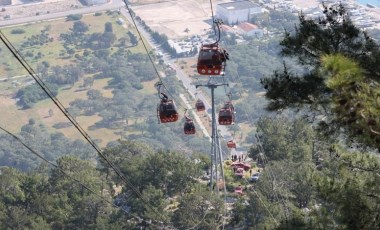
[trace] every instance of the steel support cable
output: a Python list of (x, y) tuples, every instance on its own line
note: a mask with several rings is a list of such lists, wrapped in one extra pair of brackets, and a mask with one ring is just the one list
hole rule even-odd
[[(268, 207), (260, 197), (257, 192), (253, 189), (252, 190), (258, 198), (259, 200), (263, 205), (267, 211), (268, 212), (275, 223), (278, 224), (277, 220), (275, 219), (272, 213), (269, 209)], [(250, 183), (245, 179), (245, 181), (246, 185)]]
[[(272, 187), (275, 196), (278, 202), (279, 200), (280, 202), (278, 194), (275, 191), (274, 187), (276, 179), (272, 169), (268, 166), (267, 168), (268, 168), (269, 175), (271, 182), (272, 180), (273, 187), (273, 189)], [(258, 134), (256, 136), (257, 139), (259, 144), (258, 144), (260, 151), (261, 152), (263, 153), (262, 156), (261, 156), (264, 163), (265, 164), (269, 164), (269, 162), (267, 158), (264, 153), (264, 148), (263, 148), (260, 140)]]
[(215, 22), (214, 14), (213, 11), (214, 11), (213, 8), (212, 0), (208, 1), (210, 2), (210, 6), (212, 18), (212, 27), (214, 31), (215, 36), (216, 35)]
[[(160, 82), (158, 83), (162, 85), (171, 98), (175, 101), (175, 100), (173, 96), (165, 85), (154, 62), (150, 54), (146, 44), (140, 31), (135, 20), (131, 9), (128, 5), (126, 0), (123, 0), (123, 1), (128, 12), (130, 16), (134, 26), (137, 32), (145, 50), (148, 57), (151, 63), (158, 78)], [(182, 107), (181, 104), (177, 104)]]
[[(228, 83), (228, 79), (226, 79), (225, 75), (221, 76), (223, 77), (223, 82), (227, 82), (227, 86), (225, 84), (224, 86), (224, 90), (226, 95), (230, 95), (231, 91), (231, 89)], [(228, 86), (229, 92), (227, 92), (227, 88)], [(224, 30), (222, 29), (221, 29), (220, 33)], [(230, 98), (229, 98), (230, 100), (232, 99)]]
[[(227, 196), (226, 183), (224, 169), (224, 164), (222, 158), (222, 149), (220, 144), (219, 135), (218, 129), (216, 129), (216, 145), (218, 154), (219, 164), (221, 168), (220, 170), (222, 178), (223, 187), (224, 203), (223, 201), (224, 209), (224, 215), (222, 227), (223, 230), (225, 229), (225, 223), (227, 215), (227, 205), (226, 207)], [(216, 181), (216, 183), (218, 191), (219, 191), (219, 181)], [(215, 122), (216, 124), (216, 121)], [(217, 162), (217, 159), (216, 160)]]
[[(257, 138), (259, 144), (259, 148), (260, 148), (262, 153), (263, 153), (262, 159), (264, 163), (269, 164), (269, 160), (268, 159), (264, 153), (264, 149), (261, 142), (260, 138), (258, 134), (256, 134), (256, 138)], [(285, 202), (283, 197), (282, 196), (275, 193), (275, 195), (277, 199), (278, 202), (279, 200), (278, 196), (279, 197), (281, 198), (281, 201), (285, 211), (284, 212), (285, 218), (287, 222), (288, 220), (288, 208)], [(270, 167), (268, 167), (269, 175), (272, 179), (273, 184), (276, 180), (275, 173), (274, 175), (273, 169), (272, 171)], [(284, 171), (282, 167), (282, 166), (280, 166), (282, 171), (283, 173)], [(287, 198), (285, 198), (287, 202), (288, 202)]]
[[(256, 138), (260, 144), (262, 154), (265, 159), (261, 159), (264, 161), (266, 160), (268, 163), (268, 159), (267, 159), (263, 148), (261, 144), (261, 142), (257, 134), (256, 137)], [(254, 124), (252, 117), (250, 116), (249, 115), (245, 107), (243, 109), (246, 116), (250, 124)], [(268, 168), (270, 179), (272, 180), (272, 184), (275, 180), (275, 176), (272, 170), (271, 170), (269, 166)], [(285, 209), (284, 214), (286, 219), (288, 218), (287, 215), (287, 207), (284, 202), (282, 197), (281, 197), (283, 205), (284, 205)], [(238, 75), (234, 78), (238, 81), (243, 85), (243, 83), (238, 74), (236, 74)], [(279, 200), (277, 193), (274, 190), (273, 192), (277, 200), (278, 202)], [(241, 92), (239, 91), (237, 91), (240, 97), (242, 98), (243, 96)], [(228, 84), (229, 89), (231, 90), (230, 86)]]
[(129, 215), (135, 218), (140, 222), (144, 220), (144, 219), (128, 212), (121, 207), (113, 203), (105, 198), (104, 196), (100, 195), (90, 188), (77, 179), (75, 177), (71, 176), (60, 167), (56, 164), (48, 160), (41, 154), (35, 151), (21, 140), (21, 139), (11, 132), (0, 126), (0, 129), (12, 137), (32, 153), (45, 162), (57, 169), (63, 174), (70, 179), (74, 181), (80, 185), (91, 193), (105, 202)]
[[(263, 154), (260, 156), (264, 163), (266, 162), (267, 163), (269, 162), (265, 154), (265, 152), (260, 139), (258, 135), (255, 135), (258, 142), (258, 147), (260, 148), (260, 152)], [(274, 173), (272, 169), (268, 166), (267, 168), (268, 168), (270, 180), (271, 180), (273, 184), (276, 180), (275, 174)], [(246, 116), (249, 121), (249, 123), (253, 125), (254, 123), (252, 117), (248, 115), (247, 109), (243, 108), (244, 112)], [(288, 218), (287, 215), (287, 207), (284, 200), (283, 199), (280, 195), (281, 201), (285, 209), (284, 214), (286, 219)], [(273, 189), (273, 193), (278, 202), (280, 202), (279, 196)], [(241, 84), (243, 84), (238, 75), (235, 79), (239, 80)], [(241, 98), (242, 96), (242, 95), (240, 91), (238, 91), (238, 92)]]
[(74, 126), (86, 140), (95, 150), (98, 154), (114, 171), (125, 183), (128, 186), (132, 189), (141, 200), (161, 218), (162, 218), (163, 223), (167, 224), (162, 215), (143, 198), (141, 193), (137, 190), (133, 184), (132, 185), (117, 167), (111, 162), (107, 159), (100, 148), (87, 133), (72, 116), (58, 99), (54, 95), (51, 91), (22, 56), (7, 38), (0, 29), (0, 39), (19, 62), (29, 74), (37, 83), (53, 102), (66, 117)]

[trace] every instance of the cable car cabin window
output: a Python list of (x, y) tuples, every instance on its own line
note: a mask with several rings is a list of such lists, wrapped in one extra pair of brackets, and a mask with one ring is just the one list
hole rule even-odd
[(199, 53), (197, 66), (197, 70), (200, 75), (219, 75), (223, 74), (224, 66), (226, 59), (225, 55), (223, 50), (219, 48), (218, 44), (210, 44), (206, 45), (202, 45)]
[(223, 105), (222, 109), (231, 110), (233, 112), (234, 112), (234, 108), (231, 102), (225, 102), (224, 107)]
[(161, 105), (162, 109), (162, 110), (169, 111), (170, 110), (174, 110), (173, 107), (173, 105), (171, 104), (163, 104)]
[(204, 111), (205, 110), (205, 106), (203, 102), (203, 100), (202, 102), (199, 98), (196, 103), (196, 107), (197, 111)]
[(231, 125), (234, 121), (234, 115), (233, 111), (232, 111), (229, 109), (224, 109), (222, 108), (219, 113), (218, 121), (220, 125)]
[(173, 122), (177, 121), (179, 116), (174, 103), (172, 100), (168, 100), (167, 102), (161, 102), (159, 108), (159, 115), (158, 113), (161, 122), (164, 123), (169, 122)]
[(187, 134), (195, 134), (196, 130), (195, 132), (195, 126), (193, 122), (194, 121), (186, 121), (184, 125), (184, 133)]
[(213, 64), (214, 64), (213, 59), (213, 57), (215, 53), (210, 50), (201, 50), (199, 56), (198, 65), (207, 65), (208, 68), (212, 68)]

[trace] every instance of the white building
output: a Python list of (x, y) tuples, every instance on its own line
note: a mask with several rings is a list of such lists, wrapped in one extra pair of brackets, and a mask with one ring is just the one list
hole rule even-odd
[(0, 6), (12, 5), (10, 4), (12, 4), (12, 0), (0, 0)]
[(83, 0), (83, 3), (86, 5), (90, 5), (88, 6), (94, 5), (98, 5), (103, 4), (108, 2), (110, 0)]
[(243, 0), (245, 1), (240, 1), (224, 3), (218, 4), (216, 10), (216, 17), (223, 20), (223, 22), (230, 25), (235, 24), (241, 23), (242, 22), (246, 22), (250, 20), (252, 14), (262, 13), (264, 11), (263, 10), (260, 6), (253, 3), (249, 1)]

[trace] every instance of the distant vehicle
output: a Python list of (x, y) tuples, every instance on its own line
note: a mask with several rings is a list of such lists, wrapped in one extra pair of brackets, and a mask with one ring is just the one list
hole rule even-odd
[(208, 175), (204, 175), (200, 178), (203, 180), (207, 180), (206, 181), (210, 180), (210, 176)]
[(5, 14), (4, 19), (7, 20), (11, 19), (11, 16), (10, 15), (6, 15)]
[(261, 174), (260, 173), (256, 173), (254, 174), (253, 174), (251, 178), (248, 180), (251, 182), (257, 182), (259, 179)]
[(243, 195), (243, 187), (240, 185), (236, 187), (234, 191), (236, 193), (234, 194)]
[(122, 18), (118, 18), (117, 22), (119, 25), (123, 25), (125, 22)]

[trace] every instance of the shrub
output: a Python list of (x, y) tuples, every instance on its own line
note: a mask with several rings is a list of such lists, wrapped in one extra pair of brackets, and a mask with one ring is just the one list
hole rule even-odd
[(67, 16), (67, 20), (72, 21), (80, 20), (83, 16), (82, 14), (71, 14)]
[(11, 32), (11, 34), (21, 34), (25, 33), (25, 30), (21, 29), (12, 29)]

